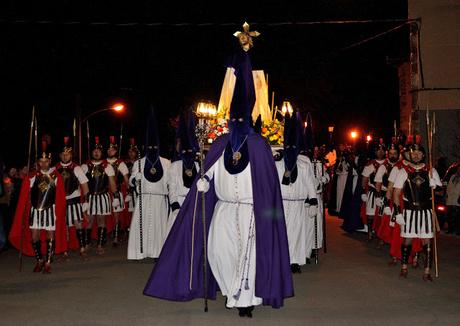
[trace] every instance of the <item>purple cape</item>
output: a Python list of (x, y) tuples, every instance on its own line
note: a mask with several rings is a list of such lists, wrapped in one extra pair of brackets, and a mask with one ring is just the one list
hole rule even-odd
[[(253, 189), (254, 210), (256, 229), (256, 272), (255, 295), (263, 299), (263, 304), (278, 308), (282, 307), (284, 298), (294, 296), (286, 229), (282, 200), (277, 172), (270, 148), (266, 140), (257, 134), (251, 134), (247, 138)], [(204, 297), (203, 266), (203, 235), (201, 194), (197, 192), (195, 180), (186, 198), (164, 245), (158, 261), (154, 267), (144, 290), (145, 295), (176, 301), (186, 301)], [(205, 161), (205, 172), (209, 169), (221, 156), (229, 139), (229, 135), (223, 135), (215, 141), (208, 154)], [(211, 180), (210, 189), (205, 195), (206, 231), (207, 237), (215, 205), (218, 199), (215, 192), (213, 179)], [(218, 286), (208, 264), (207, 268), (208, 298), (215, 299)], [(193, 248), (192, 258), (192, 232), (194, 215), (195, 217)], [(197, 198), (196, 211), (194, 212), (196, 198)]]

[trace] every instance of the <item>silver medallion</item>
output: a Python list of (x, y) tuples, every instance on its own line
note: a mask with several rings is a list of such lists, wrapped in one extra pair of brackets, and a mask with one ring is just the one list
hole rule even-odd
[(153, 167), (150, 169), (150, 173), (153, 175), (155, 175), (157, 171), (155, 167)]
[(284, 177), (289, 178), (291, 175), (291, 171), (286, 170), (284, 173)]
[(194, 174), (193, 173), (192, 169), (186, 169), (185, 172), (186, 176), (190, 177)]
[(234, 152), (232, 157), (234, 161), (239, 161), (241, 158), (241, 153), (239, 151), (235, 151), (237, 152)]

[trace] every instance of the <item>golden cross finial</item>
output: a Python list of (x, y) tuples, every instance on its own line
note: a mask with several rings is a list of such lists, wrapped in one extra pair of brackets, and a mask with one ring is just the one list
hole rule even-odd
[(243, 25), (243, 31), (238, 31), (233, 34), (234, 36), (238, 38), (239, 42), (242, 47), (244, 51), (248, 51), (249, 49), (253, 47), (253, 42), (252, 38), (260, 35), (260, 33), (256, 31), (249, 31), (249, 25), (246, 21)]

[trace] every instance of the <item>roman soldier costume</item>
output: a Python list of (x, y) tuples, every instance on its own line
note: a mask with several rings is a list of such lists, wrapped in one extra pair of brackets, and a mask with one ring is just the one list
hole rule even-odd
[[(74, 238), (73, 233), (74, 227), (77, 237), (81, 255), (85, 255), (86, 239), (85, 232), (83, 228), (84, 214), (88, 209), (89, 205), (87, 201), (87, 194), (82, 195), (80, 188), (81, 184), (88, 184), (88, 179), (81, 167), (71, 160), (66, 162), (62, 161), (56, 165), (56, 169), (61, 175), (63, 179), (66, 196), (66, 226), (67, 226), (70, 240)], [(62, 150), (62, 155), (67, 154), (72, 154), (72, 148), (69, 144), (69, 137), (64, 137), (64, 146)]]
[[(385, 164), (385, 158), (377, 158), (370, 160), (364, 168), (362, 173), (363, 179), (363, 186), (364, 192), (361, 196), (363, 202), (365, 206), (365, 213), (363, 217), (363, 224), (367, 226), (368, 240), (372, 240), (374, 231), (374, 222), (376, 219), (377, 198), (381, 195), (377, 193), (375, 182), (375, 177), (376, 173), (380, 167)], [(386, 152), (386, 147), (381, 138), (379, 143), (375, 145), (375, 151), (376, 155), (380, 151)]]
[[(33, 272), (39, 272), (50, 273), (53, 255), (65, 252), (67, 248), (65, 225), (65, 213), (66, 205), (64, 183), (61, 175), (57, 172), (55, 168), (50, 168), (47, 170), (40, 170), (24, 178), (12, 228), (9, 237), (10, 242), (19, 250), (24, 254), (30, 256), (35, 256), (37, 262)], [(51, 153), (47, 151), (47, 144), (45, 140), (42, 143), (42, 153), (39, 160), (47, 160), (51, 161)], [(34, 239), (33, 234), (39, 230), (39, 237)], [(43, 251), (47, 252), (43, 259)]]
[(432, 222), (432, 213), (431, 188), (442, 185), (438, 173), (434, 168), (427, 166), (424, 162), (425, 149), (420, 145), (420, 137), (416, 142), (408, 145), (405, 149), (409, 163), (403, 167), (395, 182), (394, 187), (402, 193), (402, 205), (395, 203), (393, 213), (397, 222), (401, 227), (401, 236), (404, 240), (401, 246), (401, 261), (402, 265), (401, 274), (402, 277), (407, 277), (407, 266), (412, 247), (412, 239), (421, 239), (425, 256), (425, 267), (424, 280), (428, 280), (432, 281), (430, 270), (432, 262), (432, 254), (431, 239), (433, 238), (434, 226)]
[[(108, 157), (107, 161), (112, 167), (115, 172), (116, 188), (116, 192), (112, 193), (114, 198), (118, 198), (120, 203), (117, 207), (113, 207), (112, 211), (115, 218), (115, 222), (113, 236), (113, 244), (115, 247), (118, 243), (119, 233), (121, 228), (120, 224), (124, 224), (123, 217), (121, 214), (125, 209), (125, 205), (124, 194), (126, 193), (127, 181), (129, 177), (129, 171), (124, 161), (115, 156), (113, 157)], [(118, 154), (118, 146), (115, 140), (115, 136), (110, 136), (110, 140), (109, 149), (114, 149)]]
[[(86, 231), (88, 242), (91, 236), (93, 217), (97, 216), (106, 217), (112, 215), (112, 206), (110, 200), (110, 191), (109, 178), (115, 176), (114, 168), (105, 160), (100, 158), (96, 159), (88, 160), (87, 163), (82, 165), (82, 168), (88, 179), (89, 194), (88, 199), (89, 205), (88, 214), (90, 218), (90, 222)], [(105, 222), (102, 226), (98, 224), (97, 235), (97, 242), (99, 250), (102, 254), (102, 248), (105, 244), (107, 235), (107, 225)], [(102, 151), (103, 148), (98, 138), (96, 135), (93, 150), (98, 150)], [(117, 197), (114, 194), (114, 203), (119, 204), (119, 198), (117, 203), (116, 201)]]

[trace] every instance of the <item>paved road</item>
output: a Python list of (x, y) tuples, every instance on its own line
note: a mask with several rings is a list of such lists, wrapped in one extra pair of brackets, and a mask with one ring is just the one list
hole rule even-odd
[(81, 262), (75, 254), (71, 261), (63, 263), (55, 262), (52, 275), (35, 274), (31, 272), (35, 261), (31, 258), (24, 258), (24, 272), (18, 273), (17, 253), (11, 250), (0, 255), (0, 325), (130, 325), (211, 325), (216, 326), (233, 325), (342, 325), (460, 325), (460, 237), (444, 235), (440, 237), (440, 277), (433, 283), (422, 282), (422, 270), (411, 270), (407, 280), (398, 279), (399, 271), (397, 267), (387, 267), (387, 250), (376, 249), (376, 243), (366, 244), (364, 234), (347, 235), (342, 232), (339, 219), (330, 217), (328, 221), (328, 253), (321, 256), (320, 265), (307, 265), (302, 267), (302, 274), (294, 275), (295, 297), (287, 300), (284, 308), (277, 310), (265, 307), (256, 308), (253, 319), (237, 317), (237, 311), (225, 309), (223, 297), (210, 302), (208, 314), (203, 312), (201, 300), (184, 303), (170, 302), (143, 296), (142, 291), (153, 265), (151, 260), (140, 262), (128, 262), (125, 258), (126, 247), (114, 249), (110, 248), (104, 257), (91, 256), (91, 261)]

